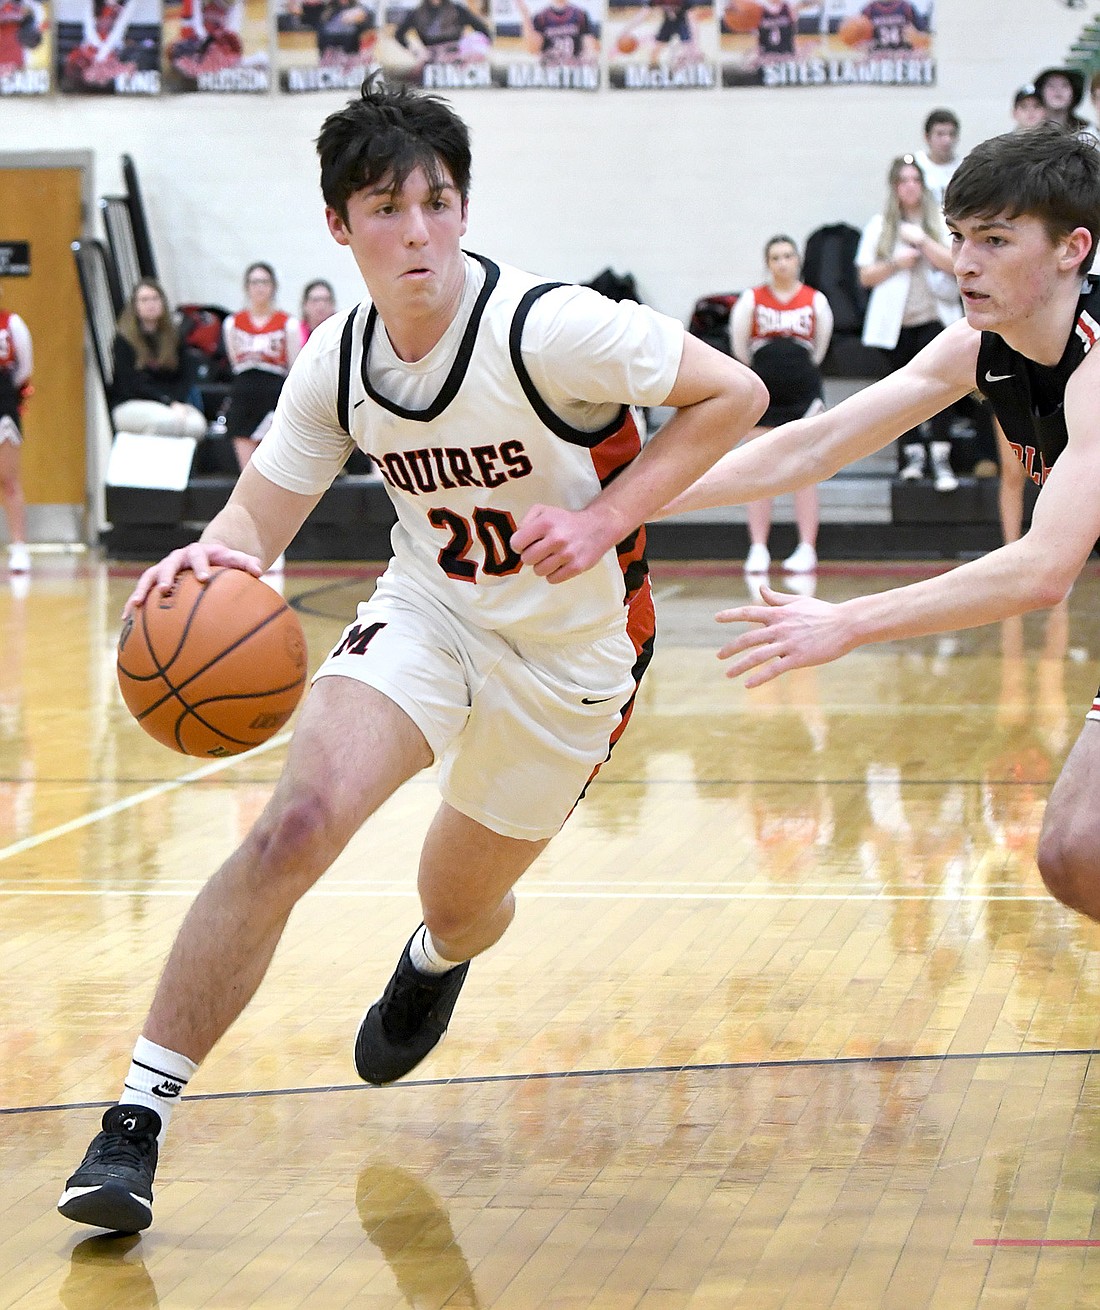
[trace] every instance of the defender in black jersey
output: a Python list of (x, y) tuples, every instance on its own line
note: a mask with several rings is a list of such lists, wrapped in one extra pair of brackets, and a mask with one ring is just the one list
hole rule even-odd
[[(933, 579), (834, 605), (763, 588), (764, 605), (730, 608), (718, 620), (753, 625), (720, 651), (732, 676), (747, 674), (746, 686), (757, 686), (792, 668), (822, 664), (864, 644), (977, 626), (1057, 604), (1065, 597), (1100, 536), (1100, 349), (1100, 281), (1086, 275), (1100, 235), (1100, 156), (1092, 139), (1047, 125), (983, 142), (966, 157), (947, 186), (944, 205), (966, 318), (947, 329), (907, 365), (817, 417), (785, 425), (729, 454), (664, 510), (665, 514), (768, 497), (825, 479), (978, 388), (986, 395), (1026, 473), (1041, 487), (1029, 531), (1019, 539)], [(1100, 922), (1100, 692), (1050, 797), (1038, 851), (1039, 869), (1057, 899)]]

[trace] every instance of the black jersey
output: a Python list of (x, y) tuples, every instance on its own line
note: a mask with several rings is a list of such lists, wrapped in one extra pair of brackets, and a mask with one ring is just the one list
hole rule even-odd
[(787, 56), (794, 55), (796, 51), (795, 38), (798, 20), (794, 11), (790, 4), (786, 4), (777, 12), (766, 9), (762, 12), (758, 25), (758, 43), (759, 51), (762, 56)]
[(1008, 440), (1032, 481), (1041, 486), (1068, 439), (1064, 408), (1066, 382), (1100, 338), (1100, 278), (1085, 277), (1074, 323), (1061, 359), (1052, 367), (1043, 366), (1015, 351), (996, 333), (982, 332), (976, 379), (979, 390), (988, 398)]

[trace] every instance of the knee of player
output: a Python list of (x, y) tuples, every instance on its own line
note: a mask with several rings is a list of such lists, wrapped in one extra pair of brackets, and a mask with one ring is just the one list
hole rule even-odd
[(288, 802), (270, 807), (257, 823), (249, 839), (256, 848), (258, 863), (267, 877), (284, 875), (291, 879), (303, 879), (308, 886), (331, 862), (340, 848), (334, 837), (335, 825), (331, 807), (322, 793), (313, 790), (293, 796)]
[(1100, 837), (1087, 821), (1076, 821), (1072, 814), (1058, 815), (1048, 811), (1038, 844), (1037, 861), (1040, 873), (1047, 888), (1063, 904), (1096, 917), (1100, 916)]
[[(479, 928), (484, 921), (500, 911), (502, 903), (489, 905), (479, 901), (475, 903), (467, 899), (457, 899), (445, 895), (437, 896), (425, 895), (422, 889), (422, 915), (425, 923), (435, 942), (460, 941)], [(510, 895), (505, 898), (508, 904), (512, 904)]]

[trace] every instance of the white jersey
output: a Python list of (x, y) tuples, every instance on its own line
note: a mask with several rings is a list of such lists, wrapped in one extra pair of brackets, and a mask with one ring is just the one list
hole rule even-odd
[(271, 431), (252, 458), (258, 472), (288, 490), (312, 496), (328, 487), (355, 444), (373, 458), (397, 510), (391, 570), (477, 625), (516, 639), (563, 642), (625, 630), (627, 602), (647, 583), (643, 527), (582, 576), (553, 586), (522, 565), (509, 539), (535, 503), (580, 510), (641, 451), (641, 421), (627, 404), (661, 405), (673, 386), (683, 350), (683, 325), (634, 302), (614, 303), (588, 288), (547, 284), (524, 272), (469, 255), (463, 303), (443, 338), (424, 359), (408, 364), (398, 359), (371, 304), (323, 322), (311, 335), (284, 388)]

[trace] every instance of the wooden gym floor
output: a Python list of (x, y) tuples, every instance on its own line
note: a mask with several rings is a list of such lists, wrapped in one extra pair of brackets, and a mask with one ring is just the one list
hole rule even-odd
[[(436, 803), (432, 777), (414, 780), (371, 822), (295, 915), (258, 998), (196, 1077), (174, 1121), (158, 1177), (155, 1226), (141, 1238), (108, 1239), (62, 1221), (54, 1202), (117, 1090), (163, 957), (192, 895), (261, 809), (285, 753), (282, 739), (238, 761), (188, 761), (154, 744), (126, 717), (113, 678), (117, 615), (135, 572), (41, 556), (26, 588), (0, 581), (0, 1180), (0, 1305), (37, 1308), (484, 1307), (626, 1310), (1100, 1307), (1100, 1073), (1100, 932), (1046, 897), (1032, 859), (1045, 795), (1100, 680), (1100, 572), (1092, 565), (1063, 610), (949, 638), (871, 648), (752, 693), (722, 678), (713, 612), (746, 593), (736, 566), (655, 565), (662, 638), (631, 728), (580, 809), (522, 885), (514, 928), (472, 971), (447, 1039), (410, 1081), (381, 1091), (356, 1083), (349, 1048), (362, 1009), (380, 991), (418, 914), (413, 889), (417, 844)], [(284, 588), (301, 608), (316, 665), (364, 590), (362, 568), (292, 566)], [(817, 594), (831, 600), (913, 579), (927, 568), (822, 567)]]

